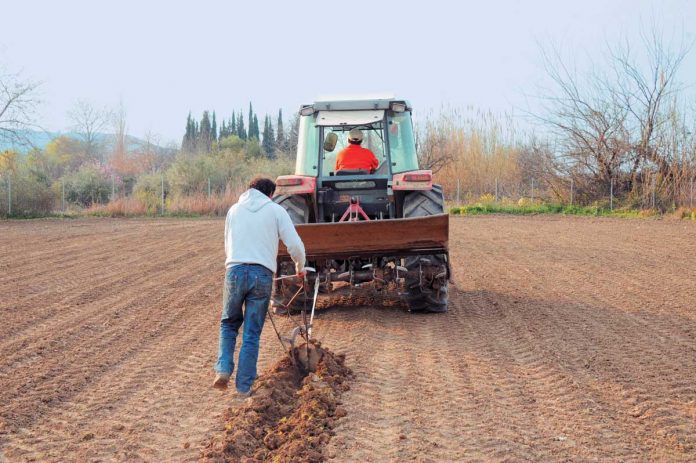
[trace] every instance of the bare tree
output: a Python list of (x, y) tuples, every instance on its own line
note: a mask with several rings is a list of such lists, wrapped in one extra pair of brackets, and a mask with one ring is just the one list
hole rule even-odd
[[(678, 107), (678, 98), (682, 88), (677, 79), (677, 73), (690, 48), (683, 41), (674, 48), (666, 43), (657, 27), (653, 24), (650, 30), (641, 34), (640, 49), (648, 56), (635, 56), (628, 40), (622, 46), (611, 49), (613, 69), (616, 76), (616, 84), (611, 90), (626, 109), (630, 116), (627, 129), (631, 135), (631, 147), (634, 154), (634, 164), (631, 170), (631, 182), (635, 185), (645, 179), (640, 167), (654, 172), (660, 180), (658, 187), (664, 190), (677, 180), (679, 167), (674, 163), (680, 155), (672, 148), (684, 126), (676, 120), (680, 111)], [(641, 61), (645, 61), (646, 65), (640, 66)]]
[(438, 124), (428, 120), (423, 129), (416, 131), (416, 141), (419, 164), (422, 168), (432, 170), (435, 174), (454, 160), (454, 152), (449, 143), (448, 128), (444, 125), (441, 119)]
[(114, 139), (112, 164), (118, 172), (125, 173), (132, 167), (128, 165), (127, 156), (126, 112), (123, 104), (121, 101), (118, 108), (112, 115), (112, 121), (114, 132)]
[(607, 71), (602, 74), (594, 69), (579, 76), (557, 49), (542, 52), (546, 72), (554, 87), (542, 95), (543, 109), (536, 117), (548, 128), (556, 142), (560, 173), (574, 178), (578, 186), (585, 184), (585, 191), (596, 196), (605, 196), (611, 182), (620, 190), (634, 193), (646, 169), (657, 171), (663, 179), (673, 179), (673, 158), (668, 147), (672, 146), (678, 131), (685, 132), (675, 122), (676, 105), (680, 88), (676, 80), (677, 72), (689, 49), (682, 44), (674, 49), (665, 43), (658, 29), (653, 25), (649, 32), (641, 34), (641, 55), (635, 57), (628, 41), (617, 47), (608, 46), (608, 61), (599, 67)]
[(580, 176), (592, 178), (599, 189), (603, 189), (616, 178), (629, 153), (625, 127), (627, 110), (612, 94), (607, 83), (606, 77), (593, 72), (580, 76), (568, 65), (564, 62), (558, 49), (542, 52), (546, 71), (554, 86), (552, 90), (546, 92), (542, 99), (545, 103), (543, 113), (536, 117), (546, 125), (555, 139), (559, 158), (562, 162), (558, 165), (566, 174), (574, 173)]
[(159, 148), (160, 137), (149, 130), (148, 130), (140, 142), (136, 153), (138, 158), (139, 168), (142, 172), (148, 172), (153, 174), (158, 170), (161, 165), (161, 159)]
[(111, 116), (108, 110), (101, 108), (97, 108), (87, 100), (78, 100), (72, 109), (68, 112), (68, 116), (73, 124), (73, 129), (81, 137), (85, 150), (85, 154), (87, 158), (103, 160), (103, 155), (99, 149), (100, 141), (100, 133), (108, 123)]
[(39, 101), (37, 94), (39, 83), (22, 79), (18, 74), (7, 74), (0, 71), (0, 138), (19, 144), (31, 144), (25, 131), (38, 128), (34, 123), (34, 119)]

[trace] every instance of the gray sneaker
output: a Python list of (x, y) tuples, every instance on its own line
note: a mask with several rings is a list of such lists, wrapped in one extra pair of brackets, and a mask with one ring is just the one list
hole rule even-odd
[(244, 392), (237, 390), (237, 396), (243, 399), (245, 399), (251, 396), (251, 390)]
[(230, 376), (229, 374), (221, 373), (217, 373), (215, 380), (214, 379), (213, 387), (217, 389), (223, 390), (227, 389), (228, 384), (229, 382)]

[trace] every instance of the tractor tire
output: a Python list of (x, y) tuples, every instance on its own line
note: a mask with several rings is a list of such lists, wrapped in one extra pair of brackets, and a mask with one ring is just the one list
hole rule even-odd
[(294, 224), (302, 224), (309, 223), (310, 213), (309, 203), (304, 196), (296, 195), (281, 195), (273, 199), (273, 201), (282, 206), (288, 213), (291, 219)]
[[(290, 306), (287, 305), (291, 298), (301, 287), (301, 283), (295, 279), (285, 279), (274, 282), (271, 301), (272, 301), (272, 310), (276, 313), (280, 313), (300, 311), (305, 307), (305, 295), (303, 291), (295, 298)], [(304, 224), (309, 222), (310, 214), (310, 209), (308, 201), (304, 196), (298, 195), (280, 195), (272, 200), (282, 206), (288, 213), (291, 219), (294, 224)], [(294, 262), (283, 262), (278, 265), (276, 276), (285, 276), (295, 274)]]
[[(406, 278), (405, 282), (406, 296), (409, 311), (444, 312), (448, 311), (448, 276), (436, 282), (430, 282), (422, 286), (419, 278), (411, 276)], [(403, 204), (403, 218), (422, 217), (444, 213), (444, 197), (442, 187), (434, 184), (432, 190), (418, 191), (413, 191), (406, 194)], [(421, 270), (422, 266), (434, 266), (438, 268), (438, 273), (447, 272), (448, 264), (446, 254), (411, 256), (404, 259), (404, 266), (409, 270), (409, 274), (416, 270)]]

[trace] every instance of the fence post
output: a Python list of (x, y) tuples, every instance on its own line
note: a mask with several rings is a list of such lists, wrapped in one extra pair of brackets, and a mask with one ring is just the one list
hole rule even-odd
[(531, 182), (531, 201), (534, 202), (535, 191), (534, 190), (534, 179), (532, 179)]
[(693, 201), (694, 197), (693, 193), (694, 187), (694, 179), (692, 176), (690, 183), (690, 208), (693, 209)]
[(570, 197), (570, 205), (573, 206), (574, 198), (574, 181), (571, 177)]
[(456, 201), (457, 205), (459, 205), (461, 204), (460, 199), (460, 179), (457, 179), (457, 186)]
[(8, 216), (12, 216), (12, 190), (11, 173), (8, 172), (8, 182), (7, 180), (8, 186)]
[(613, 188), (614, 182), (613, 177), (610, 181), (610, 210), (614, 211), (613, 210)]
[(61, 178), (61, 212), (65, 213), (65, 197), (64, 180), (65, 179)]
[(651, 205), (652, 209), (655, 209), (655, 202), (656, 178), (657, 177), (653, 176), (652, 181), (652, 190)]
[(496, 178), (495, 181), (495, 202), (498, 202), (499, 195), (498, 182), (498, 178)]
[(164, 197), (164, 176), (165, 175), (161, 174), (161, 215), (164, 215), (165, 206)]

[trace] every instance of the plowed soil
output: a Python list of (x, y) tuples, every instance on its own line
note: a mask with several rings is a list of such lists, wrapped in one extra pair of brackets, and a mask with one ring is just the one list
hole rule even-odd
[[(336, 422), (335, 435), (321, 451), (328, 461), (382, 462), (387, 461), (696, 461), (696, 225), (675, 221), (539, 217), (453, 218), (450, 241), (455, 282), (448, 314), (410, 315), (397, 303), (382, 304), (364, 297), (319, 311), (314, 335), (335, 353), (343, 353), (355, 376), (341, 399), (346, 415)], [(0, 461), (196, 461), (209, 438), (225, 432), (224, 411), (244, 404), (233, 395), (212, 389), (223, 271), (222, 220), (96, 220), (0, 221)], [(260, 369), (266, 369), (284, 354), (268, 322), (263, 334)]]
[(307, 352), (307, 343), (294, 347), (292, 356), (285, 356), (255, 381), (252, 395), (240, 406), (230, 408), (227, 414), (224, 434), (213, 437), (201, 454), (201, 463), (220, 463), (241, 461), (245, 463), (270, 462), (317, 463), (324, 461), (323, 448), (331, 438), (337, 420), (346, 415), (346, 411), (341, 405), (340, 396), (349, 389), (348, 381), (353, 374), (344, 364), (344, 357), (335, 355), (327, 349), (320, 347), (318, 342), (310, 340), (311, 358), (317, 358), (309, 367), (302, 360), (302, 351)]

